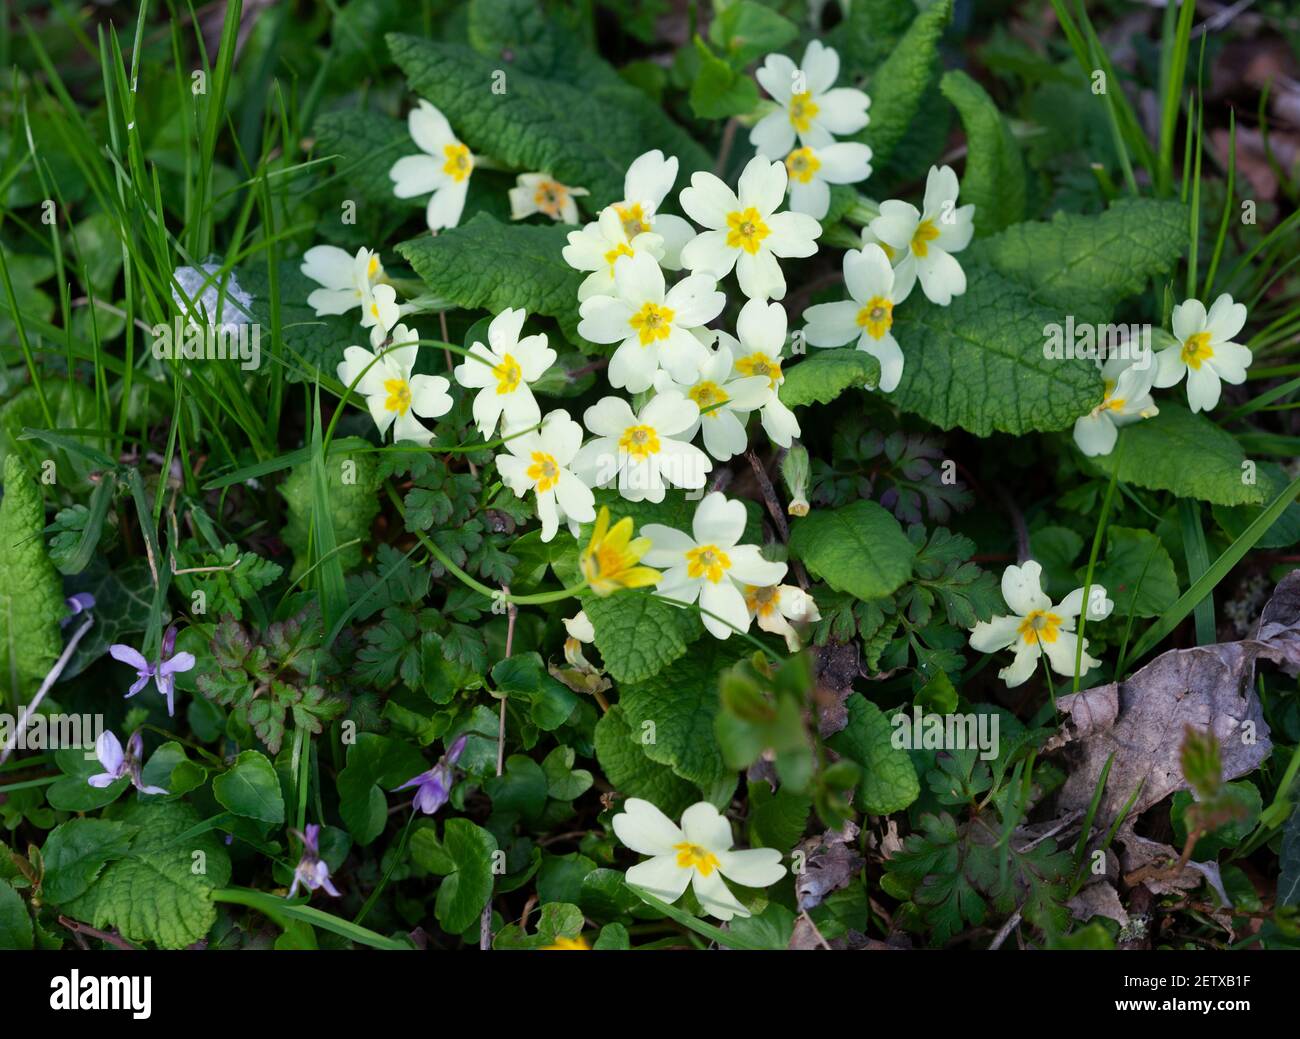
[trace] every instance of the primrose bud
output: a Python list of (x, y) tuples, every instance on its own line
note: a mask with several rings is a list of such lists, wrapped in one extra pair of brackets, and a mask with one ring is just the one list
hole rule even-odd
[(810, 476), (810, 466), (808, 452), (800, 443), (794, 442), (781, 463), (782, 474), (790, 499), (788, 506), (788, 514), (798, 517), (806, 516), (811, 508), (807, 499)]

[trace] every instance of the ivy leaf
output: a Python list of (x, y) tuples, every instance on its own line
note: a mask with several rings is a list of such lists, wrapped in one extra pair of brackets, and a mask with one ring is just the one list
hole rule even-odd
[(835, 589), (849, 593), (861, 599), (873, 599), (892, 594), (910, 577), (916, 549), (893, 516), (875, 502), (859, 501), (839, 509), (817, 510), (794, 523), (789, 542), (790, 553), (804, 562), (811, 572)]
[(625, 590), (606, 597), (589, 594), (581, 597), (584, 609), (593, 626), (596, 646), (608, 672), (618, 682), (639, 682), (652, 677), (685, 654), (690, 636), (689, 615), (683, 609), (668, 604), (641, 590)]
[(446, 822), (441, 846), (454, 868), (440, 883), (434, 910), (443, 929), (452, 934), (460, 934), (476, 921), (491, 895), (493, 888), (493, 857), (498, 848), (497, 841), (490, 832), (463, 818), (451, 818)]
[(276, 825), (282, 824), (285, 818), (284, 803), (278, 777), (269, 760), (258, 751), (250, 750), (240, 754), (231, 769), (213, 779), (213, 794), (218, 802), (237, 815)]
[[(1123, 616), (1157, 617), (1164, 613), (1178, 598), (1179, 586), (1173, 562), (1159, 537), (1149, 531), (1113, 526), (1107, 528), (1107, 550), (1094, 571), (1093, 581), (1103, 586), (1115, 604), (1116, 614)], [(1086, 573), (1086, 566), (1076, 570), (1076, 579), (1081, 585)]]
[(981, 437), (997, 430), (1016, 434), (1064, 429), (1102, 399), (1102, 382), (1095, 366), (1085, 359), (1045, 358), (1043, 326), (1061, 320), (1061, 315), (1027, 300), (1025, 290), (989, 268), (965, 263), (968, 282), (967, 293), (954, 298), (950, 306), (941, 308), (918, 296), (896, 320), (895, 332), (907, 359), (900, 383), (890, 398), (894, 404), (947, 430), (957, 425)]
[[(99, 928), (114, 927), (125, 937), (134, 941), (150, 941), (165, 949), (181, 949), (202, 939), (217, 918), (211, 891), (228, 883), (231, 869), (227, 850), (210, 831), (177, 840), (201, 823), (198, 813), (184, 802), (154, 803), (132, 800), (116, 815), (119, 821), (138, 828), (128, 856), (110, 864), (87, 892), (62, 907), (67, 914)], [(203, 870), (194, 869), (201, 860)]]
[(1018, 145), (1007, 122), (982, 86), (961, 70), (944, 73), (939, 88), (958, 110), (966, 133), (968, 150), (960, 191), (960, 202), (976, 204), (974, 222), (977, 235), (986, 235), (1023, 219), (1026, 201), (1026, 182), (1024, 162)]
[(1260, 504), (1264, 499), (1261, 486), (1243, 481), (1245, 456), (1237, 441), (1203, 414), (1191, 412), (1180, 404), (1161, 402), (1160, 415), (1125, 428), (1122, 432), (1124, 443), (1109, 455), (1088, 459), (1089, 463), (1108, 475), (1114, 470), (1116, 457), (1120, 458), (1118, 478), (1124, 483), (1153, 490), (1169, 491), (1182, 498), (1194, 498), (1220, 505)]
[[(1182, 255), (1187, 241), (1187, 209), (1179, 202), (1128, 198), (1115, 201), (1104, 213), (1095, 216), (1057, 212), (1051, 221), (1019, 223), (977, 244), (970, 255), (988, 263), (1003, 276), (1030, 290), (1030, 300), (1058, 312), (1058, 322), (1069, 312), (1079, 321), (1105, 322), (1119, 301), (1143, 291), (1151, 279), (1168, 272)], [(1042, 348), (1041, 323), (1035, 343)]]
[(880, 369), (879, 360), (867, 353), (850, 347), (815, 351), (799, 363), (784, 369), (785, 378), (778, 391), (781, 402), (791, 407), (819, 403), (830, 403), (846, 390), (853, 387), (873, 389), (879, 384)]
[(393, 33), (387, 37), (388, 48), (416, 94), (438, 107), (470, 148), (521, 170), (547, 170), (563, 183), (588, 188), (596, 208), (622, 199), (625, 170), (645, 150), (657, 147), (670, 155), (677, 155), (687, 170), (706, 168), (710, 162), (697, 144), (667, 118), (661, 109), (627, 84), (603, 77), (580, 86), (553, 79), (545, 79), (518, 69), (508, 71), (504, 93), (492, 89), (502, 63), (499, 56), (483, 57), (466, 48)]
[(577, 293), (583, 275), (566, 264), (560, 255), (567, 241), (568, 229), (555, 226), (505, 225), (485, 213), (476, 214), (468, 223), (433, 236), (425, 236), (398, 244), (397, 249), (435, 295), (461, 308), (496, 313), (508, 308), (524, 308), (530, 316), (540, 314), (555, 318), (570, 340), (577, 341), (578, 306)]
[(849, 719), (845, 729), (831, 737), (827, 742), (835, 751), (857, 763), (860, 769), (857, 805), (865, 812), (875, 815), (885, 815), (904, 809), (914, 802), (920, 793), (918, 777), (906, 750), (895, 748), (892, 744), (891, 725), (879, 708), (860, 694), (855, 694), (847, 701)]
[(644, 734), (643, 751), (652, 760), (668, 766), (679, 776), (697, 785), (707, 799), (722, 804), (735, 789), (735, 774), (726, 766), (714, 736), (714, 720), (719, 708), (718, 675), (737, 660), (739, 651), (727, 647), (725, 642), (712, 640), (648, 680), (623, 686), (620, 701), (626, 721), (632, 732)]
[(879, 169), (885, 165), (913, 122), (936, 75), (938, 64), (938, 44), (951, 16), (952, 0), (938, 0), (917, 15), (890, 54), (878, 67), (870, 79), (867, 91), (872, 99), (869, 124), (855, 137), (872, 147), (874, 165)]
[(42, 680), (63, 649), (60, 621), (67, 613), (60, 578), (46, 552), (43, 534), (45, 522), (41, 491), (20, 457), (12, 452), (4, 460), (4, 494), (0, 506), (0, 635), (0, 693), (8, 689), (10, 706), (26, 700), (26, 694)]
[(671, 768), (648, 757), (639, 730), (634, 732), (629, 726), (621, 706), (615, 705), (601, 717), (596, 726), (594, 738), (596, 757), (605, 776), (617, 792), (629, 797), (640, 797), (653, 803), (674, 819), (691, 804), (698, 800), (698, 792), (694, 786), (675, 774)]
[(60, 905), (77, 897), (87, 890), (107, 863), (122, 858), (128, 850), (136, 828), (125, 823), (101, 819), (75, 818), (56, 827), (47, 837), (41, 851), (44, 868), (41, 890), (42, 899), (54, 905)]

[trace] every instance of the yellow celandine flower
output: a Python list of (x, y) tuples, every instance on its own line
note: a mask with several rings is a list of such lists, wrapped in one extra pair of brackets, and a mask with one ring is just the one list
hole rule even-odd
[(562, 936), (558, 936), (553, 944), (540, 947), (544, 951), (550, 950), (567, 951), (591, 951), (591, 946), (583, 936), (580, 935), (574, 938), (569, 938)]
[(652, 586), (660, 581), (661, 573), (649, 567), (637, 565), (642, 557), (652, 547), (649, 538), (632, 538), (633, 522), (630, 517), (624, 517), (611, 527), (608, 507), (601, 507), (589, 543), (580, 558), (581, 571), (591, 590), (602, 596), (607, 596), (619, 590)]

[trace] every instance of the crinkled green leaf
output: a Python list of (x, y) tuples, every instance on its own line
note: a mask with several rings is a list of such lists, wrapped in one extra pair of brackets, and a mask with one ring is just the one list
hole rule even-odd
[(618, 682), (639, 682), (651, 677), (685, 654), (689, 638), (689, 616), (679, 608), (653, 598), (649, 590), (633, 589), (619, 592), (605, 598), (591, 594), (582, 596), (583, 606), (594, 628), (595, 644), (610, 675)]
[(831, 737), (828, 742), (833, 749), (858, 764), (861, 771), (855, 805), (871, 815), (886, 815), (906, 808), (920, 795), (919, 781), (907, 750), (892, 746), (892, 728), (887, 718), (875, 705), (861, 695), (852, 695), (848, 702), (849, 721), (845, 729)]
[(511, 307), (555, 318), (571, 339), (576, 339), (578, 316), (577, 292), (583, 276), (567, 265), (561, 255), (570, 229), (554, 226), (506, 225), (485, 214), (477, 214), (469, 223), (434, 236), (424, 236), (397, 245), (397, 251), (409, 262), (435, 295), (462, 308), (497, 313)]
[(859, 501), (838, 509), (817, 509), (794, 522), (789, 542), (791, 554), (802, 560), (812, 573), (837, 590), (847, 592), (861, 599), (873, 599), (892, 594), (911, 576), (916, 549), (892, 514), (874, 502)]
[(626, 796), (638, 797), (649, 801), (674, 818), (698, 799), (698, 791), (693, 785), (675, 774), (670, 767), (650, 758), (642, 742), (642, 729), (630, 729), (620, 706), (615, 705), (601, 717), (595, 728), (595, 745), (596, 757), (605, 776), (616, 791)]
[(1017, 434), (1062, 429), (1102, 401), (1103, 383), (1094, 364), (1086, 359), (1061, 359), (1044, 356), (1044, 326), (1064, 320), (1064, 315), (1030, 301), (1023, 287), (959, 254), (968, 278), (968, 290), (945, 307), (935, 306), (916, 292), (898, 312), (893, 330), (906, 358), (900, 384), (890, 396), (890, 402), (947, 430), (957, 425), (981, 437), (999, 431)]
[[(1300, 502), (1291, 502), (1268, 530), (1255, 544), (1256, 549), (1272, 549), (1289, 548), (1300, 542)], [(1229, 538), (1234, 539), (1242, 534), (1263, 510), (1263, 506), (1245, 506), (1229, 507), (1215, 504), (1213, 508), (1214, 518)], [(1262, 489), (1262, 502), (1270, 502), (1283, 492), (1291, 480), (1282, 467), (1273, 462), (1260, 462), (1257, 466), (1256, 478)]]
[(1119, 456), (1119, 479), (1125, 483), (1153, 490), (1165, 490), (1184, 498), (1195, 498), (1221, 505), (1261, 504), (1265, 499), (1262, 488), (1256, 483), (1243, 482), (1248, 470), (1243, 468), (1244, 454), (1236, 440), (1202, 413), (1192, 413), (1181, 405), (1161, 400), (1159, 415), (1127, 427), (1120, 433), (1124, 441), (1122, 453), (1118, 447), (1109, 455), (1089, 459), (1090, 463), (1109, 476)]
[(41, 850), (44, 872), (41, 888), (42, 899), (51, 904), (60, 905), (84, 893), (108, 862), (122, 858), (128, 851), (136, 828), (126, 823), (102, 819), (74, 818), (62, 824), (49, 833)]
[(60, 577), (46, 552), (44, 537), (45, 518), (41, 490), (16, 452), (4, 460), (4, 495), (0, 505), (0, 683), (0, 698), (7, 694), (10, 707), (27, 700), (63, 650), (60, 620), (67, 614)]
[[(324, 468), (327, 494), (336, 542), (339, 546), (358, 538), (362, 541), (339, 550), (336, 556), (345, 570), (359, 565), (362, 559), (362, 546), (369, 538), (370, 526), (379, 509), (378, 490), (380, 482), (374, 454), (358, 449), (367, 446), (361, 438), (348, 438), (332, 442)], [(280, 537), (294, 551), (295, 561), (291, 576), (297, 578), (308, 568), (312, 532), (313, 494), (312, 485), (312, 463), (308, 462), (294, 467), (279, 489), (288, 506), (288, 516)]]
[(784, 368), (784, 380), (778, 391), (780, 400), (789, 407), (820, 403), (830, 403), (847, 389), (855, 387), (873, 389), (879, 384), (880, 368), (879, 361), (872, 355), (851, 347), (834, 349), (815, 350), (798, 363)]
[(182, 802), (149, 803), (131, 799), (115, 817), (138, 829), (127, 856), (110, 864), (85, 894), (61, 907), (67, 914), (99, 928), (114, 927), (132, 941), (149, 941), (168, 949), (181, 949), (202, 939), (217, 918), (211, 892), (229, 882), (231, 866), (225, 846), (209, 831), (177, 841), (201, 821), (197, 811)]
[(986, 235), (1023, 219), (1026, 202), (1026, 175), (1021, 152), (1008, 124), (982, 86), (964, 72), (954, 70), (943, 74), (940, 85), (942, 92), (958, 110), (966, 133), (967, 155), (960, 187), (960, 203), (975, 203), (974, 223), (977, 234)]

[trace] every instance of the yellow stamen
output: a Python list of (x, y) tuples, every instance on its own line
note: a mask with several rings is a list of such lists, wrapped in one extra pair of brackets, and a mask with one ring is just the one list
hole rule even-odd
[(1200, 332), (1188, 337), (1184, 342), (1181, 352), (1181, 358), (1188, 367), (1194, 370), (1199, 370), (1203, 363), (1214, 356), (1214, 351), (1210, 344), (1210, 332)]
[(928, 243), (935, 240), (940, 236), (940, 232), (933, 220), (923, 220), (915, 229), (911, 242), (911, 250), (919, 257), (925, 258), (928, 253)]
[(783, 377), (780, 361), (769, 358), (766, 354), (759, 350), (735, 361), (735, 367), (742, 375), (749, 377), (762, 375), (768, 377), (771, 388), (775, 388)]
[(664, 306), (647, 302), (642, 305), (641, 309), (630, 317), (629, 323), (633, 329), (637, 331), (642, 346), (647, 346), (654, 342), (667, 339), (671, 332), (671, 324), (675, 311)]
[(688, 576), (692, 578), (704, 577), (712, 583), (719, 583), (731, 566), (730, 557), (715, 544), (700, 545), (687, 552)]
[(1026, 644), (1041, 643), (1053, 643), (1057, 640), (1059, 633), (1059, 628), (1062, 622), (1060, 616), (1041, 610), (1036, 610), (1027, 615), (1017, 629), (1018, 633)]
[(651, 230), (651, 225), (646, 216), (640, 203), (634, 203), (628, 206), (615, 205), (615, 210), (621, 222), (626, 236), (630, 240), (640, 234)]
[(707, 413), (705, 417), (717, 418), (722, 409), (718, 406), (729, 400), (729, 395), (714, 382), (706, 380), (698, 383), (687, 393), (688, 397), (695, 402), (701, 411), (711, 408)]
[(659, 453), (661, 449), (660, 440), (655, 428), (647, 425), (637, 425), (626, 428), (619, 441), (620, 448), (639, 461), (643, 461), (651, 455)]
[(887, 257), (892, 263), (896, 255), (896, 251), (894, 247), (885, 242), (881, 241), (877, 243)]
[(856, 321), (857, 325), (866, 330), (871, 337), (878, 340), (888, 333), (892, 325), (892, 316), (893, 302), (887, 298), (876, 296), (870, 299), (857, 314)]
[(408, 382), (403, 379), (392, 379), (384, 381), (384, 388), (388, 395), (385, 401), (385, 409), (404, 416), (410, 407), (412, 399), (411, 390)]
[(536, 491), (540, 494), (552, 490), (558, 482), (560, 467), (553, 456), (540, 451), (536, 451), (531, 454), (532, 463), (526, 470), (526, 475), (536, 484)]
[(367, 269), (367, 277), (373, 279), (379, 267), (379, 259), (378, 254), (372, 254), (369, 261)]
[(751, 255), (756, 254), (762, 241), (770, 234), (770, 230), (754, 207), (749, 207), (744, 210), (730, 213), (727, 217), (728, 232), (725, 244), (732, 248), (742, 248)]
[(695, 868), (702, 875), (707, 877), (720, 865), (716, 856), (706, 848), (687, 842), (682, 842), (672, 846), (677, 852), (676, 864), (682, 868)]
[(633, 523), (631, 517), (625, 517), (611, 528), (609, 509), (602, 506), (596, 520), (591, 539), (579, 559), (580, 569), (591, 590), (597, 595), (607, 596), (620, 589), (645, 587), (656, 584), (662, 576), (660, 572), (649, 567), (636, 565), (653, 544), (647, 537), (632, 539)]
[(785, 161), (789, 176), (793, 180), (806, 184), (810, 182), (821, 164), (810, 147), (804, 147), (792, 151), (787, 157)]
[(611, 268), (611, 273), (618, 258), (622, 256), (633, 256), (634, 252), (628, 245), (621, 243), (613, 249), (608, 251), (604, 254), (604, 258)]
[(562, 210), (568, 198), (568, 191), (565, 186), (557, 182), (548, 180), (539, 182), (534, 198), (535, 205), (545, 214), (554, 218), (562, 217)]
[(458, 183), (466, 179), (473, 170), (473, 161), (467, 146), (460, 143), (449, 143), (443, 147), (446, 160), (442, 171), (450, 176)]
[(776, 611), (779, 602), (780, 594), (778, 586), (766, 586), (762, 587), (746, 586), (744, 593), (746, 604), (749, 611), (759, 617), (766, 618)]
[(498, 365), (493, 367), (493, 372), (497, 379), (497, 394), (502, 395), (510, 393), (518, 388), (522, 379), (522, 369), (512, 355), (506, 354)]
[(805, 132), (810, 128), (812, 121), (819, 112), (819, 106), (813, 101), (811, 92), (804, 92), (791, 96), (788, 109), (790, 121), (797, 131)]

